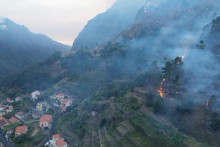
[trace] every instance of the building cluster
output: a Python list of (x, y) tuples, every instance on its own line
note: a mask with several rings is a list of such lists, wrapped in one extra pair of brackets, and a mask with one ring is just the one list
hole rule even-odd
[(61, 136), (60, 134), (56, 134), (54, 135), (53, 135), (51, 140), (45, 144), (45, 147), (67, 147), (67, 144)]
[(49, 104), (45, 101), (37, 103), (36, 108), (37, 111), (44, 112), (48, 111), (49, 107), (50, 108)]
[[(45, 101), (38, 102), (36, 101), (39, 97), (41, 94), (41, 92), (37, 90), (30, 94), (30, 99), (33, 100), (36, 105), (35, 107), (28, 107), (29, 112), (25, 112), (19, 110), (15, 109), (17, 111), (14, 112), (14, 107), (18, 102), (22, 101), (22, 97), (18, 96), (13, 99), (9, 98), (7, 98), (1, 103), (0, 104), (0, 128), (3, 129), (7, 130), (6, 136), (12, 135), (13, 132), (16, 136), (27, 133), (28, 129), (28, 126), (24, 125), (25, 124), (32, 122), (38, 121), (39, 119), (39, 126), (41, 129), (50, 130), (53, 124), (53, 119), (52, 115), (45, 115), (45, 111), (46, 112), (51, 108), (49, 104)], [(63, 94), (57, 94), (50, 97), (52, 103), (62, 111), (64, 111), (73, 104), (73, 99), (72, 99), (68, 97)], [(55, 134), (49, 142), (47, 142), (46, 147), (67, 147), (67, 144), (61, 136), (60, 134)], [(8, 116), (4, 115), (9, 113), (13, 114), (11, 112), (15, 113), (15, 115), (10, 118), (5, 118)], [(10, 126), (8, 128), (7, 126), (13, 124), (14, 124), (18, 127), (9, 130)]]
[(55, 106), (59, 107), (61, 111), (64, 111), (62, 112), (67, 111), (65, 110), (73, 104), (73, 99), (65, 97), (65, 95), (63, 94), (57, 94), (55, 95), (54, 95), (50, 97), (53, 101)]
[[(9, 119), (7, 119), (4, 117), (0, 116), (0, 128), (3, 129), (7, 126), (11, 124), (18, 123), (20, 122), (19, 119), (18, 119), (15, 117), (14, 116)], [(14, 131), (13, 129), (7, 131), (6, 137), (7, 136), (9, 135), (7, 134), (13, 134), (11, 133), (15, 132), (15, 136), (22, 135), (20, 134), (25, 134), (27, 132), (28, 128), (27, 126), (17, 126)]]
[(17, 118), (13, 116), (9, 119), (6, 118), (2, 116), (0, 116), (0, 128), (3, 129), (7, 126), (14, 123), (19, 123), (19, 119), (17, 119)]
[(16, 100), (12, 100), (11, 98), (6, 98), (0, 105), (0, 116), (2, 116), (11, 112), (14, 110), (13, 104), (11, 103), (15, 103), (18, 102), (22, 100), (20, 96), (18, 96), (14, 99)]

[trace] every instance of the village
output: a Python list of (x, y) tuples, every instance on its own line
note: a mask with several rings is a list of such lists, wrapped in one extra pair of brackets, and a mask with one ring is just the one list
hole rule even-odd
[[(61, 93), (52, 95), (45, 99), (40, 96), (42, 96), (40, 91), (36, 90), (37, 91), (32, 92), (29, 97), (18, 96), (14, 98), (7, 98), (0, 103), (0, 129), (3, 134), (8, 142), (15, 143), (23, 143), (19, 140), (25, 135), (38, 136), (42, 136), (40, 141), (38, 144), (42, 145), (42, 144), (46, 147), (68, 147), (68, 145), (64, 138), (58, 133), (52, 129), (53, 125), (56, 126), (55, 118), (57, 122), (57, 119), (54, 113), (64, 113), (67, 109), (73, 105), (74, 99), (70, 98), (64, 94)], [(42, 141), (43, 137), (47, 137), (47, 140)]]

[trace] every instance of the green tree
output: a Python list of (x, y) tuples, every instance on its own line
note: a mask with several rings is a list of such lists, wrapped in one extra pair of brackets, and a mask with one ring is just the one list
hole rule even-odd
[(220, 125), (220, 119), (218, 118), (218, 114), (215, 112), (213, 112), (211, 116), (211, 122), (210, 127), (213, 131), (217, 131), (219, 129)]
[(162, 73), (164, 77), (170, 79), (171, 78), (171, 74), (173, 69), (173, 63), (172, 65), (171, 61), (167, 61), (165, 66), (166, 67), (162, 68)]
[(196, 45), (198, 49), (205, 49), (205, 42), (202, 40)]

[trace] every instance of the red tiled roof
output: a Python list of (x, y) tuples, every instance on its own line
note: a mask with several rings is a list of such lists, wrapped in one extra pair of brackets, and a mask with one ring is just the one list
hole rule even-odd
[(45, 115), (40, 118), (40, 122), (51, 122), (52, 116), (50, 115)]
[(60, 138), (61, 137), (60, 134), (55, 134), (54, 136), (53, 134), (53, 139), (56, 140)]
[(27, 126), (18, 126), (17, 128), (16, 126), (15, 134), (20, 133), (26, 133), (27, 129)]
[(13, 105), (11, 105), (10, 104), (9, 109), (13, 109)]
[(13, 115), (10, 120), (12, 123), (16, 123), (20, 121), (15, 117)]
[(71, 100), (69, 99), (63, 99), (62, 103), (63, 101), (63, 103), (67, 103)]
[(5, 119), (5, 121), (8, 123), (6, 124), (10, 124), (11, 123), (9, 119)]
[(7, 103), (8, 102), (12, 100), (10, 98), (6, 98)]
[(0, 117), (0, 127), (3, 127), (10, 124), (10, 120), (3, 117)]
[(63, 97), (65, 95), (61, 94), (58, 94), (55, 96), (59, 97)]
[(0, 127), (3, 127), (7, 125), (7, 124), (3, 118), (1, 121), (0, 119)]
[(66, 142), (61, 139), (58, 139), (56, 142), (56, 143), (58, 147), (62, 147), (62, 146), (66, 145)]

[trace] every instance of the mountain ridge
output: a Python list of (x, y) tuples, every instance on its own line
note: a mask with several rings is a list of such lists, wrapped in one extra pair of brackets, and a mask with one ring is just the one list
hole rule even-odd
[(136, 17), (136, 13), (139, 9), (145, 2), (145, 0), (133, 1), (135, 0), (126, 0), (128, 1), (122, 0), (118, 0), (112, 7), (105, 12), (98, 15), (94, 18), (88, 21), (88, 23), (84, 28), (79, 34), (77, 38), (75, 40), (73, 44), (72, 49), (93, 49), (95, 46), (103, 44), (109, 40), (111, 38), (130, 25), (135, 18)]
[(1, 61), (0, 66), (2, 70), (0, 72), (0, 76), (8, 75), (21, 70), (30, 66), (38, 62), (42, 61), (48, 57), (53, 53), (57, 51), (65, 52), (65, 51), (69, 50), (70, 47), (54, 41), (46, 36), (42, 34), (36, 34), (29, 31), (29, 29), (22, 25), (19, 25), (7, 18), (3, 17), (1, 17), (0, 28), (0, 51)]

